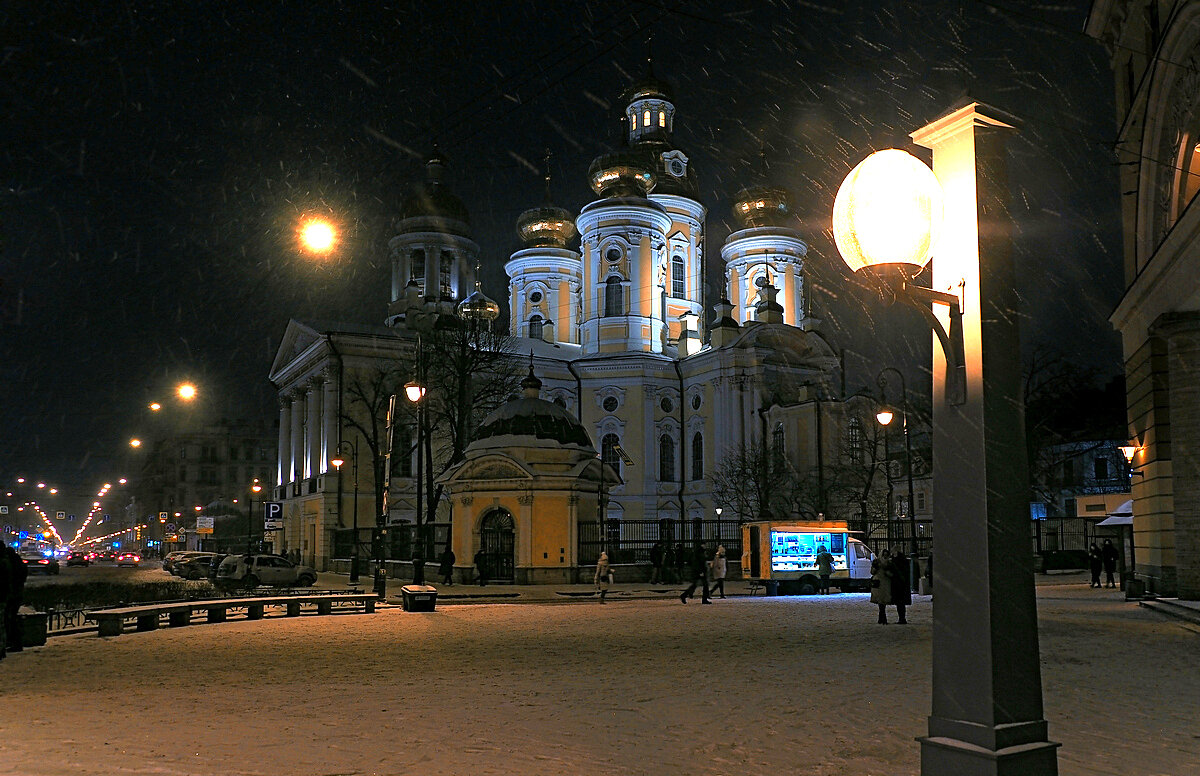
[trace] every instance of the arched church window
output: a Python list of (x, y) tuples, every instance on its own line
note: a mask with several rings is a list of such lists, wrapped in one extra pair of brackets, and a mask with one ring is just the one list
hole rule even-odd
[(659, 441), (659, 480), (665, 482), (675, 481), (675, 447), (673, 439), (667, 435), (663, 435)]
[(678, 298), (682, 298), (686, 296), (686, 278), (684, 258), (680, 253), (673, 256), (671, 263), (672, 283), (672, 296)]
[(661, 129), (666, 127), (666, 115), (664, 110), (658, 110), (658, 125)]
[(453, 296), (453, 291), (451, 283), (452, 269), (454, 258), (453, 254), (442, 253), (439, 269), (439, 275), (440, 293), (443, 298), (449, 298)]
[(601, 442), (601, 456), (603, 463), (609, 465), (619, 476), (621, 472), (621, 461), (617, 451), (619, 443), (619, 437), (615, 434), (610, 433), (603, 436)]
[(605, 317), (619, 316), (624, 314), (624, 307), (622, 279), (617, 276), (610, 276), (606, 281), (605, 289), (604, 310)]
[(649, 127), (651, 122), (651, 111), (648, 109), (643, 112), (643, 127)]
[(425, 275), (425, 264), (426, 258), (424, 249), (415, 249), (410, 255), (410, 278), (416, 281), (418, 285), (424, 287)]
[(543, 318), (539, 315), (533, 315), (529, 321), (529, 337), (533, 339), (542, 339), (543, 333)]
[(692, 467), (692, 480), (702, 480), (704, 469), (704, 450), (703, 437), (700, 432), (696, 432), (693, 437), (692, 442), (691, 469)]

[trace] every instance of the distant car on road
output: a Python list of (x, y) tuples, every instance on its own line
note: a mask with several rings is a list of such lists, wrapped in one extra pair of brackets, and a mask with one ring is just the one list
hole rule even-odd
[(90, 565), (91, 561), (90, 553), (79, 551), (74, 551), (69, 554), (65, 564), (69, 567), (74, 566), (81, 566), (86, 567)]
[(252, 589), (261, 585), (280, 587), (291, 587), (296, 586), (309, 587), (315, 584), (317, 579), (316, 571), (310, 567), (294, 564), (282, 556), (259, 554), (253, 555), (230, 555), (222, 561), (217, 571), (216, 582), (219, 587)]
[(116, 566), (129, 566), (136, 567), (140, 566), (141, 558), (139, 554), (132, 552), (123, 552), (116, 557)]
[(97, 556), (97, 560), (111, 562), (115, 560), (117, 553), (111, 550), (107, 550), (102, 552)]
[(29, 573), (59, 574), (60, 570), (60, 566), (58, 560), (52, 557), (47, 557), (39, 553), (33, 552), (21, 553), (21, 557), (26, 566)]

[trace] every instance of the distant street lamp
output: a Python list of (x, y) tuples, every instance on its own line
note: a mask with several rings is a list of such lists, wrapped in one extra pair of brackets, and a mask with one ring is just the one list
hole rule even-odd
[(333, 224), (322, 218), (313, 217), (303, 221), (299, 228), (299, 240), (301, 245), (306, 251), (316, 254), (327, 254), (331, 252), (337, 243), (337, 231)]
[(413, 576), (413, 585), (424, 585), (424, 546), (425, 542), (423, 505), (425, 408), (424, 400), (427, 390), (423, 383), (423, 360), (418, 337), (417, 370), (417, 379), (406, 384), (404, 388), (406, 399), (416, 406), (417, 420), (416, 514), (417, 538), (412, 554)]
[(247, 503), (247, 525), (248, 529), (247, 540), (247, 555), (253, 552), (252, 538), (253, 532), (253, 512), (254, 494), (261, 492), (262, 488), (259, 478), (254, 478), (249, 490), (250, 492)]
[(890, 424), (894, 416), (887, 402), (886, 388), (887, 384), (886, 373), (893, 373), (899, 378), (902, 396), (901, 409), (902, 427), (905, 445), (908, 498), (907, 508), (910, 536), (910, 585), (913, 590), (917, 590), (917, 557), (919, 553), (916, 527), (913, 474), (913, 461), (907, 417), (908, 409), (906, 385), (903, 374), (893, 367), (886, 367), (877, 375), (877, 383), (881, 392), (882, 406), (876, 417), (879, 423), (890, 429)]
[(359, 486), (357, 472), (357, 452), (356, 445), (352, 440), (346, 439), (338, 443), (335, 450), (335, 457), (331, 459), (331, 464), (338, 470), (338, 523), (342, 523), (342, 467), (346, 461), (341, 454), (343, 446), (349, 447), (351, 454), (352, 473), (354, 490), (353, 507), (353, 532), (351, 566), (348, 583), (357, 584), (359, 580), (359, 546), (358, 523), (358, 496)]
[[(177, 388), (177, 394), (183, 401), (191, 401), (197, 396), (197, 390), (195, 386), (189, 383), (182, 383)], [(154, 409), (153, 405), (151, 405), (151, 409)]]

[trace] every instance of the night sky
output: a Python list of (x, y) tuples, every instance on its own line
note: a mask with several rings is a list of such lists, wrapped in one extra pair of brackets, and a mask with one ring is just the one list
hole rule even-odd
[[(710, 260), (730, 230), (729, 207), (740, 186), (757, 182), (759, 149), (767, 152), (770, 182), (790, 188), (807, 241), (813, 306), (860, 385), (888, 362), (916, 374), (929, 360), (929, 334), (912, 315), (890, 310), (880, 330), (832, 245), (829, 224), (834, 194), (846, 172), (874, 149), (910, 146), (907, 134), (970, 98), (991, 103), (1026, 122), (1011, 146), (1017, 247), (1026, 340), (1050, 343), (1107, 376), (1120, 370), (1120, 351), (1106, 319), (1122, 292), (1112, 79), (1103, 49), (1081, 33), (1088, 2), (698, 2), (284, 3), (59, 2), (18, 13), (0, 9), (5, 38), (0, 70), (5, 118), (0, 131), (0, 478), (39, 477), (59, 484), (82, 502), (102, 481), (134, 469), (126, 441), (147, 429), (146, 405), (184, 378), (197, 382), (208, 417), (276, 417), (268, 370), (288, 318), (382, 322), (390, 281), (385, 248), (401, 196), (424, 173), (420, 163), (435, 143), (450, 160), (449, 185), (466, 203), (482, 253), (485, 292), (506, 303), (504, 261), (519, 246), (513, 223), (521, 211), (543, 201), (542, 158), (551, 150), (552, 198), (575, 212), (592, 197), (585, 176), (590, 159), (618, 143), (619, 93), (644, 71), (652, 49), (655, 73), (675, 85), (676, 141), (701, 176)], [(316, 261), (295, 249), (297, 219), (316, 212), (339, 222), (344, 239), (334, 259)]]

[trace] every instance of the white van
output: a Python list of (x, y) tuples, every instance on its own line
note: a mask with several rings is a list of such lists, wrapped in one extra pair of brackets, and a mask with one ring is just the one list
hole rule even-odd
[(845, 592), (870, 590), (872, 560), (876, 557), (867, 545), (853, 536), (844, 522), (754, 521), (743, 525), (742, 571), (745, 578), (763, 583), (782, 594), (813, 594), (819, 590), (820, 579), (817, 571), (816, 556), (824, 548), (834, 557), (829, 585)]

